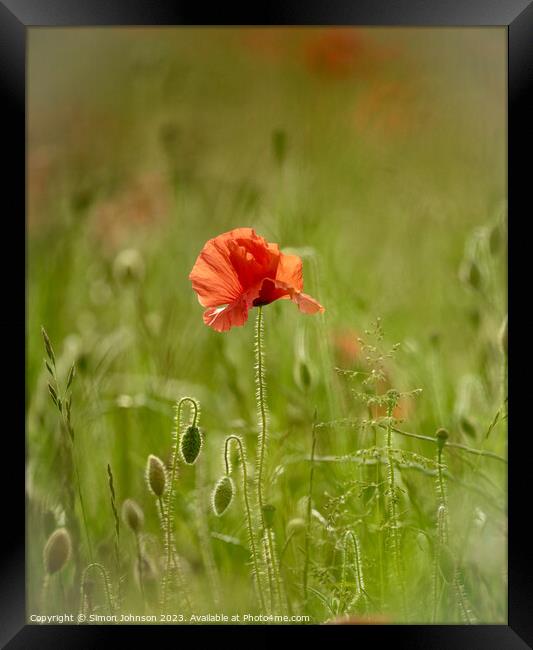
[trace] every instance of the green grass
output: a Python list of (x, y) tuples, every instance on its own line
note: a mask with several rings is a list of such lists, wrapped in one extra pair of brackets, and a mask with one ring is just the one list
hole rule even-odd
[[(261, 613), (254, 593), (240, 468), (234, 458), (235, 497), (223, 517), (214, 516), (210, 503), (212, 488), (225, 473), (223, 453), (225, 437), (237, 434), (246, 445), (250, 497), (256, 510), (253, 480), (258, 432), (254, 377), (254, 312), (246, 326), (219, 335), (202, 324), (202, 312), (187, 276), (206, 239), (243, 225), (303, 257), (305, 289), (326, 307), (324, 316), (305, 316), (282, 300), (263, 308), (269, 438), (265, 468), (265, 502), (274, 506), (273, 530), (285, 611), (321, 622), (347, 613), (381, 622), (506, 622), (506, 463), (462, 449), (460, 445), (506, 457), (505, 360), (498, 333), (506, 313), (505, 30), (362, 30), (362, 49), (348, 50), (355, 69), (325, 72), (307, 63), (324, 33), (316, 30), (249, 32), (234, 30), (30, 30), (29, 64), (27, 410), (28, 468), (28, 613), (42, 613), (43, 549), (52, 530), (65, 525), (73, 535), (73, 555), (63, 570), (48, 581), (48, 614), (77, 611), (83, 570), (94, 561), (104, 567), (124, 613), (159, 613), (166, 554), (158, 506), (145, 481), (146, 458), (153, 453), (170, 466), (174, 405), (187, 395), (200, 401), (203, 445), (196, 465), (179, 464), (175, 489), (173, 534), (193, 613)], [(115, 522), (108, 483), (107, 464), (112, 468), (117, 512), (130, 497), (143, 508), (144, 605), (138, 580), (136, 536), (120, 521), (117, 571)], [(62, 395), (73, 363), (71, 438), (49, 393), (41, 326), (45, 327), (55, 351), (57, 382)], [(409, 395), (399, 423), (387, 420), (388, 399), (375, 396), (390, 388)], [(109, 607), (100, 569), (91, 572), (94, 590), (87, 608), (102, 615)], [(443, 507), (434, 435), (440, 426), (451, 434), (442, 451), (446, 499)], [(172, 595), (169, 613), (188, 615), (186, 603)], [(279, 151), (279, 131), (285, 135), (286, 152)], [(312, 507), (308, 499), (312, 464)]]

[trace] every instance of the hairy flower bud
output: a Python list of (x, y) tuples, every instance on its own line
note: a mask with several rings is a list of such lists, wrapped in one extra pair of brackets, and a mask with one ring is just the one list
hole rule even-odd
[(71, 554), (71, 538), (69, 532), (64, 528), (59, 528), (52, 533), (48, 539), (44, 548), (43, 558), (46, 572), (50, 575), (59, 571), (65, 566), (69, 559)]
[(213, 510), (217, 516), (222, 516), (231, 503), (234, 493), (234, 484), (230, 476), (223, 476), (216, 484), (213, 492), (212, 499)]
[(160, 498), (164, 493), (166, 488), (167, 478), (165, 465), (161, 459), (154, 455), (150, 454), (147, 461), (146, 472), (146, 479), (149, 489), (156, 497)]
[(180, 446), (181, 448), (181, 454), (185, 463), (191, 465), (195, 463), (200, 453), (202, 444), (202, 437), (199, 429), (195, 426), (189, 426), (182, 437)]
[(144, 522), (144, 515), (139, 505), (132, 499), (126, 499), (122, 506), (122, 517), (124, 521), (135, 534), (139, 533), (143, 526)]

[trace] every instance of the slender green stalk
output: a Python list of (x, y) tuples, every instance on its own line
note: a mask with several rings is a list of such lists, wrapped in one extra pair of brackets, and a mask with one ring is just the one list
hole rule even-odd
[(137, 555), (138, 571), (140, 589), (142, 597), (143, 607), (144, 609), (146, 606), (146, 601), (144, 585), (144, 577), (143, 562), (142, 549), (141, 545), (140, 536), (138, 532), (136, 532), (135, 535)]
[(121, 577), (120, 548), (120, 520), (117, 509), (113, 475), (109, 462), (107, 465), (108, 484), (110, 495), (110, 501), (113, 514), (114, 524), (114, 545), (116, 569), (117, 591), (117, 598), (119, 609), (122, 601), (121, 594)]
[(263, 477), (267, 440), (267, 422), (266, 399), (266, 392), (264, 374), (263, 330), (263, 314), (261, 305), (258, 309), (255, 332), (255, 349), (256, 363), (255, 367), (256, 373), (255, 377), (256, 381), (256, 393), (259, 423), (259, 427), (258, 448), (256, 466), (257, 467), (256, 480), (257, 499), (261, 524), (264, 528), (264, 518), (263, 509), (264, 505), (263, 490)]
[(276, 552), (275, 535), (272, 527), (267, 527), (266, 532), (267, 540), (271, 562), (273, 569), (276, 593), (276, 597), (281, 611), (288, 605), (284, 599), (282, 584), (280, 567), (277, 553)]
[[(169, 487), (167, 495), (165, 531), (165, 540), (166, 554), (165, 571), (163, 581), (162, 606), (165, 608), (167, 601), (173, 552), (173, 507), (179, 450), (182, 406), (186, 403), (190, 403), (193, 411), (192, 426), (196, 426), (199, 413), (199, 408), (197, 403), (192, 397), (185, 397), (180, 399), (176, 407), (175, 424), (172, 435), (173, 441), (170, 477)], [(178, 558), (175, 558), (175, 568), (178, 579), (183, 589), (185, 585), (181, 572), (181, 568)], [(190, 609), (190, 605), (185, 589), (183, 595), (187, 602)]]
[(218, 609), (220, 605), (220, 580), (215, 561), (209, 531), (204, 496), (205, 492), (204, 477), (204, 468), (205, 456), (201, 456), (195, 465), (196, 499), (195, 498), (196, 521), (201, 553), (210, 589), (213, 605)]
[(392, 558), (397, 581), (400, 591), (403, 614), (405, 618), (407, 612), (405, 591), (399, 534), (399, 520), (397, 506), (397, 493), (393, 455), (392, 436), (392, 414), (396, 401), (391, 394), (387, 407), (387, 424), (386, 447), (387, 468), (389, 519), (390, 538), (391, 542)]
[(61, 573), (59, 573), (58, 578), (58, 580), (60, 588), (61, 598), (63, 611), (66, 611), (66, 602), (67, 604), (65, 590), (63, 579), (63, 577)]
[(460, 570), (456, 568), (453, 581), (456, 594), (456, 601), (460, 616), (463, 622), (469, 624), (475, 624), (477, 621), (476, 617), (472, 610), (461, 575)]
[[(61, 436), (61, 442), (60, 455), (63, 462), (63, 484), (65, 495), (65, 504), (66, 518), (74, 541), (73, 550), (75, 569), (74, 581), (79, 580), (82, 568), (80, 548), (80, 529), (76, 513), (76, 492), (81, 513), (89, 560), (93, 561), (93, 555), (85, 505), (82, 493), (76, 446), (74, 440), (74, 431), (71, 420), (72, 391), (71, 386), (76, 373), (75, 364), (71, 366), (66, 379), (64, 390), (61, 390), (58, 379), (55, 354), (51, 342), (45, 330), (42, 326), (41, 331), (48, 360), (44, 361), (46, 369), (51, 379), (48, 383), (48, 392), (59, 413)], [(72, 489), (72, 481), (76, 487)]]
[(50, 574), (45, 572), (42, 585), (41, 592), (41, 614), (47, 614), (48, 610), (48, 597), (50, 582)]
[[(268, 433), (268, 422), (266, 400), (266, 386), (265, 381), (263, 339), (264, 332), (262, 307), (259, 305), (256, 322), (255, 335), (255, 345), (254, 345), (256, 361), (255, 367), (256, 395), (259, 425), (257, 457), (256, 464), (256, 489), (260, 523), (263, 531), (267, 530), (264, 514), (264, 508), (265, 504), (263, 491), (264, 471)], [(275, 583), (281, 590), (281, 577), (278, 566), (276, 566), (272, 535), (267, 532), (265, 539), (267, 550), (265, 554), (266, 565), (270, 584)], [(272, 603), (275, 598), (271, 597)]]
[[(478, 456), (490, 458), (504, 463), (508, 462), (506, 458), (495, 453), (484, 449), (476, 449), (460, 443), (451, 442), (447, 442), (447, 446), (451, 448), (459, 449), (468, 453)], [(354, 421), (347, 419), (342, 419), (319, 423), (316, 428), (328, 427), (343, 426), (360, 427), (360, 422)], [(435, 438), (428, 436), (405, 431), (392, 425), (392, 431), (403, 436), (428, 442), (435, 443)], [(386, 424), (375, 422), (375, 424), (386, 431), (388, 427)]]
[(441, 569), (440, 567), (442, 552), (447, 542), (447, 519), (444, 505), (439, 505), (437, 513), (437, 534), (435, 544), (433, 563), (433, 615), (432, 622), (436, 623), (438, 614), (439, 604), (441, 596)]
[(231, 473), (231, 469), (229, 459), (229, 446), (231, 441), (235, 441), (238, 447), (241, 461), (243, 481), (243, 494), (245, 505), (247, 526), (255, 580), (258, 597), (262, 608), (266, 609), (266, 603), (263, 591), (256, 544), (248, 490), (248, 482), (246, 464), (246, 457), (244, 444), (241, 438), (235, 435), (231, 435), (226, 438), (224, 452), (224, 457), (227, 476)]
[(309, 484), (307, 497), (305, 542), (304, 555), (303, 580), (303, 596), (304, 604), (307, 605), (308, 597), (308, 577), (310, 558), (311, 519), (312, 515), (312, 499), (315, 463), (315, 455), (317, 439), (316, 434), (316, 410), (312, 430), (312, 441), (310, 461)]
[[(343, 605), (343, 611), (346, 612), (351, 608), (353, 603), (357, 603), (366, 594), (362, 566), (359, 539), (352, 531), (346, 531), (344, 538), (344, 546), (343, 550), (344, 554), (343, 564), (341, 578), (341, 597)], [(348, 540), (351, 540), (353, 555), (353, 570), (355, 582), (355, 592), (351, 600), (346, 603), (346, 579), (348, 559)]]
[[(380, 585), (380, 599), (381, 607), (384, 607), (385, 597), (385, 573), (384, 550), (383, 515), (385, 511), (384, 496), (384, 492), (382, 488), (382, 468), (380, 463), (376, 463), (375, 470), (376, 507), (378, 546)], [(378, 430), (373, 426), (374, 440), (374, 446), (377, 447)]]
[(443, 460), (443, 451), (448, 439), (449, 435), (446, 430), (441, 428), (437, 431), (435, 439), (437, 444), (437, 455), (436, 459), (437, 471), (436, 479), (437, 513), (437, 535), (435, 546), (433, 569), (433, 622), (435, 623), (437, 619), (440, 596), (441, 578), (440, 562), (443, 550), (447, 547), (448, 541), (448, 515), (447, 492), (445, 478), (446, 466)]

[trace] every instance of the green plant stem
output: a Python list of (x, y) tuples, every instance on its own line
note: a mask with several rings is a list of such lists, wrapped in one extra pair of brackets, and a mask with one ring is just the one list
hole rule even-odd
[(243, 442), (241, 438), (235, 435), (231, 435), (226, 438), (225, 444), (224, 455), (226, 470), (226, 475), (230, 476), (229, 447), (231, 441), (235, 441), (238, 447), (241, 460), (243, 487), (243, 494), (245, 506), (247, 526), (255, 580), (259, 600), (262, 608), (266, 610), (266, 603), (263, 591), (256, 544), (248, 490), (248, 481), (246, 465), (246, 456)]
[[(264, 373), (263, 328), (263, 309), (259, 305), (256, 322), (255, 335), (255, 352), (256, 362), (255, 366), (256, 374), (256, 393), (259, 424), (259, 432), (256, 471), (256, 485), (259, 520), (263, 531), (267, 530), (264, 514), (264, 506), (263, 483), (268, 431), (267, 422), (266, 391)], [(267, 532), (265, 536), (267, 549), (265, 556), (266, 560), (266, 565), (270, 583), (280, 584), (281, 580), (279, 570), (275, 565), (275, 557), (271, 535)]]
[[(452, 448), (460, 449), (469, 453), (494, 459), (502, 462), (507, 463), (507, 459), (493, 452), (481, 449), (481, 450), (473, 448), (463, 444), (446, 441), (446, 446)], [(436, 443), (435, 437), (426, 436), (405, 431), (392, 426), (391, 429), (393, 432), (405, 436), (434, 443)], [(382, 428), (387, 430), (387, 425), (377, 423)]]
[(433, 624), (437, 619), (439, 598), (439, 587), (441, 586), (440, 573), (440, 559), (442, 548), (448, 543), (448, 516), (446, 487), (444, 475), (445, 467), (442, 458), (443, 449), (446, 443), (442, 442), (437, 446), (437, 475), (436, 482), (437, 504), (437, 533), (435, 547), (433, 569)]
[(344, 557), (341, 582), (342, 584), (341, 592), (345, 612), (347, 608), (347, 604), (344, 603), (346, 588), (346, 572), (348, 553), (348, 540), (350, 539), (352, 543), (353, 557), (353, 568), (356, 588), (354, 597), (348, 604), (349, 605), (355, 601), (356, 602), (363, 596), (365, 595), (365, 588), (360, 553), (359, 541), (356, 535), (351, 531), (346, 531), (344, 538)]
[(402, 609), (405, 617), (407, 612), (406, 605), (405, 587), (403, 577), (403, 572), (401, 562), (401, 554), (400, 543), (398, 535), (399, 522), (397, 509), (396, 496), (395, 471), (393, 459), (392, 434), (392, 418), (393, 404), (389, 403), (388, 407), (387, 418), (386, 452), (387, 456), (387, 471), (389, 498), (389, 524), (391, 533), (392, 553), (396, 576), (400, 590)]
[(109, 463), (107, 464), (108, 486), (110, 494), (110, 499), (114, 522), (114, 542), (117, 588), (117, 596), (118, 608), (120, 609), (122, 598), (122, 592), (120, 574), (121, 570), (120, 555), (120, 521), (116, 505), (116, 496), (114, 486), (113, 474)]
[(143, 610), (146, 606), (146, 602), (144, 586), (143, 564), (143, 560), (141, 546), (140, 537), (138, 533), (135, 533), (137, 556), (138, 567), (139, 583), (142, 597), (143, 605)]
[[(508, 462), (506, 458), (495, 453), (482, 449), (476, 449), (460, 443), (455, 443), (447, 441), (447, 447), (459, 449), (474, 455), (490, 458), (506, 463)], [(437, 439), (432, 437), (405, 431), (393, 426), (392, 431), (403, 436), (425, 441), (435, 444)], [(327, 426), (345, 426), (360, 427), (360, 423), (346, 419), (319, 423), (316, 428)], [(387, 431), (387, 425), (376, 421), (374, 424)]]
[[(383, 517), (383, 513), (385, 512), (384, 497), (382, 487), (382, 469), (380, 463), (376, 463), (375, 480), (376, 492), (377, 496), (376, 501), (377, 519), (378, 529), (377, 527), (378, 541), (379, 564), (380, 584), (380, 599), (381, 607), (383, 607), (385, 599), (385, 594), (384, 555)], [(377, 429), (373, 427), (374, 437), (374, 445), (377, 449), (378, 437)]]
[(264, 505), (263, 490), (263, 475), (266, 451), (267, 435), (267, 418), (265, 398), (264, 366), (263, 343), (263, 314), (261, 305), (258, 309), (255, 332), (256, 380), (256, 387), (257, 403), (259, 422), (259, 433), (257, 459), (257, 473), (256, 482), (257, 498), (261, 523), (264, 529), (264, 516), (263, 509)]
[(305, 543), (304, 552), (303, 583), (303, 594), (304, 606), (307, 606), (308, 598), (308, 575), (310, 559), (311, 518), (312, 514), (312, 499), (315, 463), (314, 464), (317, 440), (316, 435), (316, 411), (312, 428), (312, 440), (310, 462), (309, 483), (307, 499)]
[[(61, 395), (61, 401), (58, 405), (58, 409), (60, 413), (61, 422), (70, 444), (72, 462), (74, 469), (78, 496), (87, 544), (87, 548), (90, 562), (93, 562), (93, 557), (92, 546), (89, 533), (86, 511), (81, 489), (81, 484), (77, 458), (76, 447), (74, 441), (74, 434), (70, 419), (70, 414), (67, 419), (66, 411), (68, 386)], [(53, 364), (53, 378), (59, 394), (59, 383), (57, 378), (55, 364)]]
[[(174, 498), (178, 459), (181, 421), (181, 412), (184, 404), (188, 403), (192, 406), (193, 412), (192, 426), (196, 426), (198, 417), (199, 410), (197, 402), (193, 398), (185, 397), (179, 400), (176, 408), (175, 425), (173, 433), (173, 443), (170, 478), (166, 508), (165, 536), (166, 556), (165, 570), (163, 584), (162, 604), (164, 609), (166, 605), (168, 593), (168, 585), (170, 577), (170, 569), (173, 552), (172, 554), (173, 539), (172, 532), (173, 528), (172, 513), (172, 509)], [(181, 571), (178, 561), (176, 559), (175, 566), (179, 580), (184, 588), (184, 581), (180, 575)], [(184, 597), (188, 600), (184, 591)]]

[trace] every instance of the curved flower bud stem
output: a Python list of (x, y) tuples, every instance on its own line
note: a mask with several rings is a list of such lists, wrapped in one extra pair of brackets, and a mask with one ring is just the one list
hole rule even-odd
[(82, 574), (80, 600), (80, 613), (84, 614), (85, 612), (84, 595), (85, 587), (87, 575), (91, 569), (96, 569), (100, 573), (104, 586), (110, 614), (112, 614), (114, 610), (113, 600), (111, 594), (111, 588), (109, 576), (104, 566), (98, 563), (90, 563), (84, 570)]
[[(176, 407), (175, 424), (173, 432), (173, 444), (169, 486), (167, 496), (165, 524), (165, 536), (166, 558), (165, 572), (163, 582), (162, 604), (164, 609), (166, 605), (168, 593), (168, 586), (170, 575), (170, 570), (173, 554), (172, 550), (173, 542), (173, 537), (172, 533), (173, 527), (173, 507), (179, 448), (181, 421), (181, 414), (184, 403), (190, 404), (192, 409), (192, 426), (196, 426), (199, 415), (199, 407), (197, 401), (190, 397), (183, 397), (178, 403)], [(184, 588), (184, 581), (180, 573), (181, 571), (177, 557), (174, 564), (180, 583)], [(184, 591), (184, 597), (190, 607), (187, 595)]]
[(254, 575), (256, 583), (259, 600), (262, 608), (265, 609), (265, 600), (262, 588), (255, 537), (253, 529), (252, 519), (247, 482), (248, 482), (246, 464), (246, 456), (242, 439), (235, 435), (231, 435), (226, 438), (224, 452), (225, 468), (227, 477), (231, 474), (231, 469), (229, 459), (229, 447), (231, 442), (235, 441), (238, 447), (242, 466), (243, 484), (243, 493), (245, 505), (248, 533), (254, 571)]

